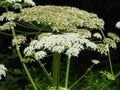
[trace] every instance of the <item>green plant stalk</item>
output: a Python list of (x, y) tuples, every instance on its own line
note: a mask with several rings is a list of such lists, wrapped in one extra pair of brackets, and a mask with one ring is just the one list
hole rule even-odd
[[(113, 70), (111, 59), (110, 52), (109, 50), (108, 55), (109, 64), (110, 66), (111, 74), (114, 75)], [(100, 29), (101, 32), (103, 36), (104, 39), (105, 37), (105, 36), (102, 30)]]
[(52, 77), (53, 75), (53, 80), (56, 90), (60, 89), (59, 88), (59, 81), (60, 67), (60, 63), (61, 55), (59, 54), (60, 53), (54, 52), (53, 57), (53, 64), (52, 67), (53, 73)]
[(52, 78), (44, 66), (44, 64), (42, 64), (42, 63), (39, 59), (38, 62), (44, 72), (46, 76), (49, 80), (52, 85), (55, 86), (53, 82), (53, 79)]
[(73, 88), (80, 80), (84, 78), (87, 73), (92, 69), (95, 64), (94, 64), (89, 67), (91, 68), (88, 68), (84, 74), (77, 80), (69, 87), (69, 89)]
[(108, 53), (108, 56), (109, 64), (110, 66), (111, 74), (114, 75), (112, 65), (110, 54), (110, 50)]
[(12, 36), (12, 34), (8, 34), (4, 32), (0, 32), (1, 34), (9, 36)]
[(65, 85), (65, 89), (67, 90), (68, 88), (68, 81), (69, 77), (70, 65), (70, 61), (71, 61), (70, 57), (68, 57), (67, 62), (66, 72)]
[(4, 7), (7, 13), (9, 11), (7, 7), (5, 5)]
[[(24, 64), (26, 63), (22, 63), (23, 66), (30, 81), (34, 89), (34, 90), (38, 90), (30, 74), (28, 70), (26, 65)], [(16, 49), (19, 57), (20, 59), (21, 62), (22, 60), (23, 59), (19, 49), (18, 45), (16, 45)], [(13, 38), (16, 38), (16, 35), (14, 29), (12, 29)]]

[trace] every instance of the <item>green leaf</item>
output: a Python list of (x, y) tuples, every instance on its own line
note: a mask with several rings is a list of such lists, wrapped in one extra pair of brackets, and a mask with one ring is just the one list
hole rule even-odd
[(107, 76), (108, 80), (115, 80), (115, 76), (109, 72), (107, 72)]

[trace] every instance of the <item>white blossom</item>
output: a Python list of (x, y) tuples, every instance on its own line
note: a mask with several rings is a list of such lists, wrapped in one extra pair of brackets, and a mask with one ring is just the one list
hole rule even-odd
[(22, 2), (22, 0), (14, 0), (17, 2)]
[(2, 64), (0, 64), (0, 81), (2, 78), (1, 76), (4, 75), (2, 76), (6, 76), (6, 74), (7, 68)]
[(96, 50), (97, 49), (97, 45), (89, 40), (88, 39), (84, 39), (84, 43), (85, 43), (87, 48), (92, 48), (90, 49)]
[(103, 54), (107, 55), (108, 51), (109, 53), (109, 48), (108, 44), (97, 44), (97, 51), (101, 53), (99, 54)]
[(116, 28), (120, 29), (120, 22), (119, 20), (116, 24)]
[(24, 49), (24, 52), (25, 56), (32, 56), (35, 52), (33, 47), (31, 46), (27, 47)]
[(114, 40), (113, 40), (109, 38), (106, 38), (102, 41), (106, 44), (108, 44), (108, 46), (116, 49), (117, 47), (117, 46)]
[(39, 51), (35, 53), (35, 59), (37, 60), (42, 59), (48, 54), (44, 51)]
[(66, 47), (62, 46), (58, 45), (60, 46), (54, 46), (52, 50), (52, 52), (56, 52), (61, 53), (66, 49), (64, 48)]
[(94, 37), (98, 39), (102, 39), (102, 37), (100, 33), (94, 33), (93, 36)]
[(116, 43), (120, 42), (120, 37), (114, 33), (110, 32), (107, 34), (107, 35), (116, 42), (118, 42)]
[(76, 58), (79, 54), (80, 50), (76, 48), (69, 48), (66, 52), (65, 54), (69, 57), (76, 56)]
[(27, 41), (26, 36), (21, 35), (17, 35), (12, 41), (12, 44), (13, 46), (18, 45), (25, 43), (26, 39)]
[(24, 3), (31, 4), (29, 5), (35, 6), (35, 2), (34, 2), (31, 0), (24, 0)]
[(76, 33), (65, 33), (63, 34), (53, 34), (45, 36), (42, 35), (42, 38), (39, 34), (40, 39), (39, 37), (38, 40), (35, 40), (31, 41), (30, 45), (26, 48), (25, 47), (24, 53), (26, 56), (33, 55), (33, 52), (36, 56), (36, 51), (47, 50), (52, 51), (50, 52), (64, 53), (70, 57), (73, 56), (78, 56), (79, 52), (83, 50), (84, 50), (84, 46), (87, 45), (85, 46), (95, 50), (96, 48), (95, 44), (87, 39), (83, 38), (80, 34)]
[(81, 30), (78, 30), (79, 35), (84, 38), (91, 38), (91, 32), (89, 30), (83, 29), (79, 29)]

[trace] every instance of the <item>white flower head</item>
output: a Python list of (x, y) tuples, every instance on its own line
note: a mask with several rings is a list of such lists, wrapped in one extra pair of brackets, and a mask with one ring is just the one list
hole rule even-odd
[(35, 53), (35, 59), (38, 60), (42, 59), (48, 54), (44, 51), (39, 51)]
[(90, 49), (96, 50), (97, 49), (97, 45), (89, 40), (88, 39), (84, 39), (85, 41), (86, 47), (88, 48), (92, 48)]
[(33, 47), (31, 46), (29, 46), (25, 48), (24, 51), (25, 56), (32, 56), (35, 52)]
[(108, 46), (116, 49), (117, 47), (117, 46), (114, 40), (113, 40), (109, 38), (105, 38), (103, 41), (104, 43), (108, 45)]
[(102, 37), (100, 33), (94, 33), (93, 36), (94, 37), (98, 39), (102, 39)]
[(24, 0), (24, 3), (31, 4), (29, 5), (35, 6), (35, 2), (32, 0)]
[(114, 33), (110, 32), (107, 34), (107, 35), (116, 42), (120, 42), (120, 37)]
[(120, 22), (119, 20), (116, 24), (116, 28), (120, 29)]
[(69, 57), (76, 56), (74, 57), (78, 57), (80, 50), (76, 48), (69, 48), (66, 52), (65, 54)]
[(17, 2), (22, 2), (22, 0), (14, 0)]
[(2, 76), (6, 76), (6, 73), (7, 69), (4, 65), (0, 64), (0, 81), (2, 78), (1, 76), (4, 75)]
[(79, 29), (81, 30), (78, 30), (79, 35), (84, 38), (91, 38), (91, 32), (89, 30), (83, 29)]
[(108, 51), (109, 53), (109, 48), (108, 44), (97, 44), (97, 51), (101, 53), (99, 54), (103, 54), (107, 55)]
[(65, 50), (65, 47), (63, 46), (54, 46), (52, 50), (52, 52), (56, 52), (61, 53)]
[(26, 39), (27, 41), (26, 36), (21, 35), (17, 35), (12, 41), (12, 44), (13, 46), (18, 45), (25, 43)]

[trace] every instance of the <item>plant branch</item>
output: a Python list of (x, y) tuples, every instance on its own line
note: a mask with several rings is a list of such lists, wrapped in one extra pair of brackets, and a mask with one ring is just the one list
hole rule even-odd
[(53, 79), (52, 78), (44, 66), (44, 64), (41, 64), (43, 63), (39, 60), (36, 62), (38, 62), (45, 74), (49, 80), (52, 85), (55, 86), (53, 82)]
[(95, 64), (91, 65), (91, 67), (87, 69), (87, 71), (77, 80), (69, 87), (69, 89), (73, 88), (80, 80), (84, 78), (87, 73), (92, 69)]
[(67, 64), (66, 72), (65, 85), (66, 90), (67, 90), (68, 86), (68, 81), (70, 68), (70, 61), (71, 61), (70, 57), (68, 57)]
[[(30, 81), (34, 89), (34, 90), (38, 90), (30, 74), (28, 70), (26, 65), (24, 64), (26, 63), (22, 63), (23, 66)], [(20, 51), (19, 47), (20, 46), (16, 45), (16, 49), (19, 57), (21, 62), (22, 60), (23, 59), (21, 54)], [(16, 35), (14, 29), (12, 29), (13, 38), (16, 38)]]

